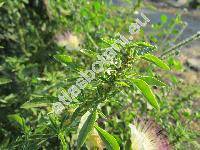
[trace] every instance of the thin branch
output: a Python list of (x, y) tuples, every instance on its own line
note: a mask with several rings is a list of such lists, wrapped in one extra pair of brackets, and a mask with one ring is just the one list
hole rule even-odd
[(173, 51), (178, 49), (192, 41), (199, 39), (200, 39), (200, 31), (197, 32), (197, 33), (184, 40), (173, 47), (161, 54), (161, 58), (162, 57), (172, 52)]

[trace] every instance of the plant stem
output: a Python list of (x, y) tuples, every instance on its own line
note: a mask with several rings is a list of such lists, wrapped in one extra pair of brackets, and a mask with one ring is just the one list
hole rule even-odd
[(94, 46), (97, 50), (98, 48), (98, 47), (94, 40), (93, 39), (90, 35), (91, 34), (87, 33), (86, 34), (88, 38)]
[(170, 53), (175, 50), (179, 49), (180, 48), (184, 45), (185, 45), (192, 41), (196, 40), (200, 38), (200, 31), (197, 32), (197, 33), (184, 40), (173, 47), (161, 54), (161, 58), (166, 55)]

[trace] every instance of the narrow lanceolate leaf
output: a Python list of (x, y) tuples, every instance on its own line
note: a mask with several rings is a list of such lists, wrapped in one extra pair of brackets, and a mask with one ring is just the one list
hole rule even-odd
[(110, 134), (98, 126), (96, 124), (95, 127), (98, 132), (98, 133), (100, 136), (105, 145), (108, 150), (120, 150), (120, 148), (116, 139)]
[(79, 150), (84, 143), (87, 137), (87, 136), (93, 128), (94, 126), (94, 124), (96, 120), (96, 110), (92, 112), (88, 117), (84, 123), (79, 133), (78, 137), (77, 146)]
[(169, 66), (167, 64), (157, 57), (153, 55), (149, 54), (145, 54), (145, 55), (140, 58), (142, 58), (153, 63), (159, 67), (166, 70), (170, 70)]
[(49, 105), (47, 103), (39, 102), (33, 102), (35, 103), (29, 102), (27, 102), (25, 103), (20, 107), (26, 109), (40, 107), (46, 107)]
[(11, 82), (13, 81), (7, 78), (0, 78), (0, 85), (6, 84)]
[(147, 83), (148, 85), (161, 86), (165, 86), (167, 85), (163, 82), (159, 80), (154, 77), (147, 76), (143, 76), (139, 78), (141, 79)]
[(111, 45), (111, 44), (115, 43), (115, 40), (111, 39), (101, 38), (102, 41), (109, 45)]
[(72, 58), (70, 56), (66, 55), (57, 54), (53, 56), (55, 57), (54, 58), (58, 61), (65, 64), (72, 62)]
[(18, 114), (11, 114), (13, 115), (8, 115), (8, 119), (11, 121), (16, 121), (21, 127), (22, 128), (23, 128), (26, 133), (30, 130), (30, 127), (25, 124), (25, 119), (23, 118)]
[(86, 49), (81, 49), (80, 52), (81, 52), (87, 56), (93, 58), (95, 58), (97, 55), (97, 53), (93, 51)]
[(4, 2), (0, 2), (0, 6), (1, 8), (4, 4)]
[(149, 86), (146, 82), (140, 79), (132, 79), (132, 81), (136, 87), (138, 87), (142, 93), (148, 101), (154, 108), (159, 109), (159, 105), (155, 97), (155, 96)]
[(130, 87), (128, 84), (122, 81), (117, 81), (116, 84), (121, 86)]
[(52, 96), (46, 96), (44, 97), (37, 97), (29, 101), (24, 103), (21, 107), (22, 108), (28, 109), (31, 108), (42, 107), (46, 107), (51, 105), (52, 103), (57, 102), (57, 98)]

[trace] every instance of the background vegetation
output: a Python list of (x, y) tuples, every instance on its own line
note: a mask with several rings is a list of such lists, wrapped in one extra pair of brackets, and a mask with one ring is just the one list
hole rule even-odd
[[(146, 7), (154, 7), (149, 3), (145, 4), (139, 0), (133, 3), (128, 2), (128, 5), (115, 5), (107, 1), (65, 0), (0, 0), (0, 7), (0, 115), (0, 149), (77, 149), (77, 128), (81, 117), (88, 111), (97, 113), (99, 117), (96, 121), (100, 127), (104, 129), (116, 139), (121, 149), (130, 149), (130, 130), (128, 126), (135, 118), (146, 119), (153, 119), (165, 130), (171, 145), (175, 149), (199, 149), (200, 146), (198, 142), (199, 130), (199, 110), (200, 86), (198, 77), (194, 83), (187, 83), (179, 75), (187, 69), (178, 58), (179, 50), (179, 46), (167, 55), (161, 56), (173, 46), (177, 44), (180, 36), (186, 26), (179, 12), (175, 18), (169, 18), (165, 15), (161, 14), (158, 23), (151, 22), (135, 36), (134, 41), (125, 48), (121, 48), (121, 53), (118, 54), (116, 62), (121, 64), (120, 70), (114, 65), (107, 66), (108, 70), (98, 75), (94, 81), (84, 89), (78, 98), (78, 102), (67, 106), (61, 115), (57, 115), (52, 112), (52, 103), (58, 101), (59, 88), (67, 89), (74, 84), (76, 80), (79, 76), (78, 72), (83, 71), (90, 68), (91, 64), (97, 60), (96, 56), (102, 54), (105, 48), (109, 47), (118, 32), (126, 36), (128, 35), (128, 27), (137, 17), (137, 12)], [(145, 95), (145, 90), (141, 92), (138, 88), (136, 81), (145, 76), (161, 81), (165, 86), (161, 86), (157, 83), (148, 83), (154, 94), (160, 107), (160, 110), (155, 109), (146, 102), (149, 102), (155, 106), (155, 102), (151, 102), (149, 95)], [(154, 55), (161, 59), (163, 63), (161, 66), (156, 62), (151, 63), (143, 59), (148, 52)], [(54, 59), (56, 54), (72, 58), (72, 62)], [(170, 66), (169, 70), (162, 66), (163, 65)], [(192, 7), (191, 1), (186, 5)], [(87, 148), (84, 143), (82, 149)], [(67, 36), (60, 36), (64, 34), (65, 32)]]

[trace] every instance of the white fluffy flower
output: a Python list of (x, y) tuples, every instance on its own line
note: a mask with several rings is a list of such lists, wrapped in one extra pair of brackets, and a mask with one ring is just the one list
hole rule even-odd
[(162, 131), (159, 126), (154, 123), (156, 122), (151, 121), (147, 120), (149, 121), (135, 121), (134, 125), (132, 124), (129, 125), (129, 126), (131, 130), (131, 146), (132, 150), (169, 150), (170, 148), (167, 138), (163, 135), (161, 131)]
[(75, 35), (69, 32), (65, 32), (65, 33), (58, 35), (55, 36), (55, 39), (58, 45), (61, 46), (62, 46), (69, 50), (76, 50), (80, 49), (79, 45), (80, 45), (81, 42), (80, 42), (79, 38)]

